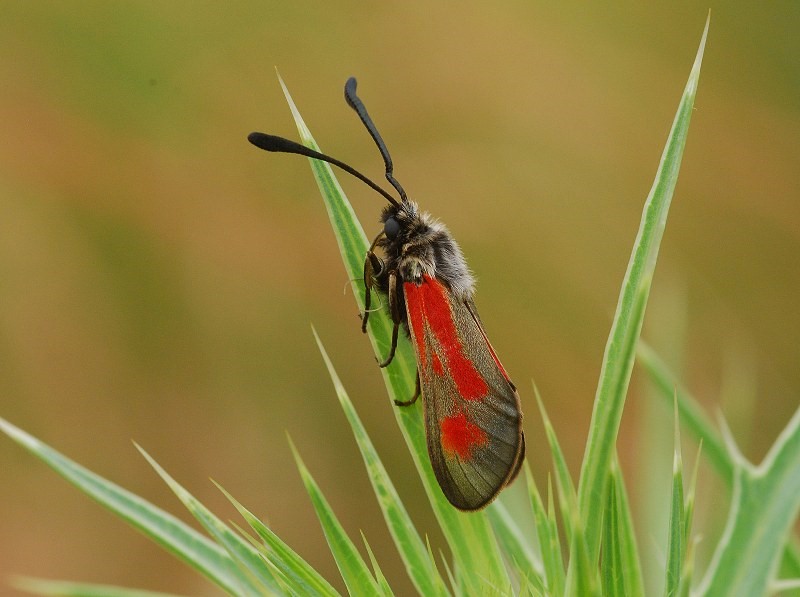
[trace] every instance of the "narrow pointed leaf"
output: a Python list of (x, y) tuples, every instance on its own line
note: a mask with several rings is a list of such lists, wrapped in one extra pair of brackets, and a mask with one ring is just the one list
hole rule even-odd
[(685, 496), (683, 541), (686, 546), (692, 545), (692, 526), (694, 514), (694, 507), (697, 483), (697, 479), (702, 451), (702, 440), (697, 452), (690, 482)]
[(673, 459), (673, 477), (668, 540), (666, 573), (664, 593), (665, 597), (675, 597), (679, 594), (684, 558), (684, 546), (685, 528), (684, 513), (683, 470), (680, 446), (680, 441), (677, 412), (676, 406), (675, 427), (675, 445)]
[(617, 463), (615, 467), (614, 482), (616, 486), (615, 493), (620, 536), (618, 540), (621, 546), (622, 564), (625, 574), (625, 594), (633, 597), (645, 594), (642, 570), (634, 528), (633, 519), (621, 470)]
[(540, 591), (544, 591), (543, 575), (544, 571), (543, 564), (536, 555), (521, 531), (519, 525), (515, 522), (506, 508), (501, 502), (495, 501), (487, 511), (495, 533), (502, 548), (507, 557), (518, 571), (520, 577), (526, 578), (531, 585)]
[(136, 447), (189, 511), (216, 540), (221, 545), (226, 549), (239, 568), (243, 593), (254, 595), (277, 594), (281, 593), (282, 586), (279, 580), (274, 577), (270, 570), (254, 547), (215, 516), (161, 467), (144, 449), (137, 445)]
[(770, 585), (770, 594), (776, 594), (783, 595), (784, 593), (794, 595), (791, 591), (800, 592), (800, 578), (794, 578), (790, 579), (781, 579), (774, 582)]
[(733, 597), (765, 594), (772, 583), (786, 538), (796, 522), (800, 505), (800, 409), (798, 409), (761, 464), (755, 468), (740, 455), (731, 438), (727, 441), (734, 465), (734, 488), (732, 502), (726, 527), (698, 593), (704, 595)]
[[(659, 390), (663, 400), (671, 400), (677, 395), (678, 409), (682, 424), (697, 438), (702, 441), (704, 458), (709, 462), (728, 486), (733, 486), (734, 470), (734, 461), (719, 432), (704, 413), (697, 400), (685, 388), (651, 347), (640, 341), (637, 352), (637, 358)], [(796, 537), (792, 536), (788, 539), (783, 551), (782, 560), (785, 574), (792, 576), (800, 576), (800, 549)]]
[[(610, 592), (606, 590), (604, 594), (609, 595), (623, 595), (635, 597), (644, 595), (644, 585), (632, 517), (622, 474), (616, 456), (611, 471), (611, 478), (609, 482), (609, 507), (606, 511), (606, 516), (611, 517), (613, 521), (613, 528), (603, 531), (612, 535), (608, 538), (612, 544), (611, 549), (619, 569), (613, 572), (609, 580), (619, 578), (620, 582), (613, 585), (622, 592)], [(604, 519), (604, 527), (609, 526)], [(603, 549), (605, 554), (605, 545)]]
[(293, 443), (289, 442), (304, 484), (313, 504), (327, 541), (350, 595), (380, 596), (382, 591), (356, 547), (347, 535), (320, 489), (303, 462)]
[(297, 594), (333, 597), (339, 594), (317, 571), (300, 556), (280, 539), (275, 533), (217, 483), (217, 486), (240, 513), (250, 526), (265, 543), (267, 550), (267, 556), (276, 568), (280, 570), (290, 587)]
[(361, 534), (363, 542), (372, 566), (374, 575), (379, 586), (384, 596), (391, 596), (393, 593), (385, 577), (363, 532)]
[(238, 595), (243, 593), (239, 570), (225, 550), (181, 521), (138, 496), (91, 472), (25, 432), (0, 418), (0, 429), (23, 447), (42, 460), (72, 484), (162, 547), (197, 570), (228, 593)]
[(601, 550), (601, 577), (604, 595), (625, 595), (624, 571), (622, 563), (621, 547), (618, 542), (619, 534), (618, 511), (616, 505), (616, 484), (610, 482), (608, 492), (608, 504), (604, 514)]
[(385, 520), (410, 577), (418, 591), (423, 595), (447, 595), (445, 584), (428, 553), (427, 548), (418, 534), (405, 508), (343, 386), (317, 333), (313, 329), (315, 339), (334, 385), (335, 390), (356, 439)]
[[(545, 594), (552, 595), (563, 595), (565, 576), (565, 568), (562, 556), (558, 529), (555, 520), (550, 518), (543, 501), (527, 461), (524, 465), (528, 494), (533, 512), (534, 519), (544, 571)], [(548, 503), (550, 512), (554, 509), (552, 501), (552, 489), (548, 476)]]
[(692, 594), (691, 590), (693, 581), (695, 562), (695, 552), (696, 554), (698, 540), (695, 538), (688, 542), (682, 570), (679, 594), (682, 597), (688, 597)]
[[(640, 226), (624, 279), (612, 327), (607, 341), (579, 483), (579, 504), (591, 561), (597, 561), (600, 532), (608, 472), (613, 455), (634, 358), (633, 349), (638, 339), (644, 315), (644, 308), (652, 279), (672, 197), (676, 185), (696, 93), (708, 27), (707, 21), (693, 67), (679, 105), (655, 179), (645, 205)], [(636, 305), (641, 299), (644, 304)]]
[(637, 360), (642, 365), (652, 381), (660, 391), (659, 395), (671, 404), (674, 398), (677, 397), (678, 411), (682, 424), (698, 439), (702, 439), (704, 456), (729, 486), (732, 482), (733, 464), (722, 439), (711, 420), (703, 411), (699, 404), (672, 373), (664, 362), (646, 342), (640, 341), (637, 347)]
[(587, 545), (579, 516), (576, 516), (572, 524), (573, 534), (570, 544), (569, 566), (567, 574), (565, 595), (572, 597), (599, 597), (601, 593), (601, 584), (598, 577), (598, 569), (590, 559)]
[(534, 391), (542, 418), (553, 461), (555, 471), (556, 487), (558, 493), (562, 519), (564, 523), (565, 531), (569, 545), (573, 532), (571, 525), (573, 520), (577, 517), (577, 495), (566, 462), (565, 458), (556, 434), (548, 416), (537, 387), (534, 386)]
[(11, 584), (21, 590), (34, 594), (50, 597), (179, 597), (173, 594), (133, 589), (109, 585), (56, 581), (23, 577), (16, 577), (11, 579)]

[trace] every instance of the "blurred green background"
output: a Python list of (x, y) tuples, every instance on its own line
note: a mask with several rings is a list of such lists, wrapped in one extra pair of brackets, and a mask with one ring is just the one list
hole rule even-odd
[[(477, 302), (493, 343), (523, 394), (530, 465), (543, 480), (550, 465), (529, 380), (536, 379), (575, 474), (580, 464), (603, 348), (642, 208), (700, 38), (708, 6), (690, 2), (611, 9), (573, 3), (398, 2), (250, 3), (2, 2), (0, 14), (0, 414), (97, 472), (186, 518), (177, 502), (130, 444), (138, 441), (187, 488), (226, 518), (236, 514), (207, 478), (218, 480), (337, 585), (342, 587), (285, 441), (289, 433), (353, 538), (364, 529), (389, 580), (402, 593), (409, 588), (310, 332), (316, 326), (416, 522), (439, 549), (442, 544), (394, 419), (355, 307), (318, 192), (305, 159), (261, 153), (244, 140), (252, 129), (297, 137), (273, 70), (279, 69), (322, 149), (381, 180), (381, 158), (343, 98), (342, 85), (351, 74), (393, 154), (397, 176), (411, 196), (449, 225), (479, 279)], [(758, 461), (799, 402), (800, 271), (800, 5), (792, 3), (711, 2), (712, 20), (694, 118), (643, 334), (670, 360), (713, 415), (721, 408), (750, 457)], [(0, 579), (17, 574), (121, 584), (193, 594), (218, 594), (199, 577), (91, 502), (7, 440), (0, 440)], [(670, 411), (654, 411), (640, 374), (635, 373), (619, 445), (629, 482), (643, 486), (667, 481)], [(340, 177), (369, 235), (377, 232), (381, 198), (353, 179)], [(658, 557), (663, 519), (642, 524), (642, 552)], [(654, 460), (642, 457), (660, 429), (668, 445)], [(646, 497), (634, 506), (647, 515)]]

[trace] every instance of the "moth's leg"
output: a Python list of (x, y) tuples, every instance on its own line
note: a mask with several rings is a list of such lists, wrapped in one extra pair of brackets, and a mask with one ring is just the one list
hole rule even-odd
[(421, 394), (421, 390), (419, 373), (417, 371), (416, 380), (416, 385), (415, 392), (411, 399), (406, 401), (395, 400), (395, 405), (403, 407), (413, 405), (417, 400)]
[(367, 324), (370, 311), (371, 301), (371, 291), (374, 272), (371, 261), (373, 255), (370, 251), (366, 257), (363, 270), (363, 279), (365, 288), (364, 311), (361, 317), (362, 319), (362, 332), (366, 334), (367, 328)]
[(392, 361), (394, 357), (397, 345), (399, 328), (402, 320), (402, 315), (400, 312), (400, 307), (397, 290), (397, 275), (396, 271), (389, 271), (389, 287), (388, 291), (389, 303), (389, 309), (393, 323), (393, 327), (390, 351), (386, 359), (378, 365), (382, 368), (387, 367)]
[(366, 334), (371, 302), (371, 291), (376, 279), (384, 274), (384, 265), (383, 260), (376, 256), (373, 250), (379, 240), (383, 235), (382, 231), (374, 240), (366, 254), (363, 271), (363, 279), (365, 287), (365, 308), (362, 317), (362, 332)]

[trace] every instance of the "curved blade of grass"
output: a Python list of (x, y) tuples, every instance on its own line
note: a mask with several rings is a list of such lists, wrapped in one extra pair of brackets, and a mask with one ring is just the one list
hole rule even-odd
[(263, 565), (267, 567), (271, 574), (276, 579), (276, 583), (281, 587), (281, 595), (292, 593), (292, 584), (291, 579), (286, 576), (281, 568), (275, 565), (266, 546), (244, 528), (240, 525), (233, 521), (229, 521), (230, 527), (244, 539), (259, 555), (262, 559)]
[[(433, 473), (428, 457), (420, 401), (415, 406), (394, 409), (395, 415), (438, 521), (451, 549), (458, 570), (473, 593), (480, 594), (486, 585), (496, 587), (507, 586), (510, 581), (498, 546), (485, 513), (480, 512), (465, 514), (452, 507), (443, 496)], [(363, 278), (363, 264), (368, 246), (367, 238), (328, 163), (310, 159), (311, 168), (320, 189), (340, 250), (348, 278), (354, 281), (352, 285), (359, 310), (363, 312), (363, 291), (357, 281)], [(380, 369), (391, 400), (406, 400), (414, 393), (416, 367), (411, 345), (402, 338), (391, 366)], [(369, 336), (376, 354), (382, 359), (387, 353), (391, 342), (391, 325), (385, 316), (371, 316), (368, 325)], [(282, 81), (282, 86), (303, 143), (314, 150), (318, 148)]]
[(640, 226), (624, 279), (614, 319), (605, 350), (589, 433), (580, 477), (578, 501), (591, 561), (596, 562), (598, 557), (602, 510), (607, 502), (605, 498), (609, 469), (613, 454), (634, 359), (633, 349), (640, 333), (644, 311), (644, 304), (636, 308), (637, 297), (647, 298), (671, 201), (677, 180), (696, 93), (709, 24), (707, 20), (698, 51), (665, 147), (654, 182), (645, 204)]
[(566, 462), (565, 458), (556, 434), (545, 408), (537, 387), (534, 384), (534, 390), (545, 430), (555, 469), (556, 487), (559, 498), (559, 503), (569, 548), (569, 542), (573, 536), (572, 521), (578, 516), (577, 505), (577, 496)]
[(601, 597), (601, 584), (598, 577), (598, 569), (590, 559), (584, 533), (581, 524), (580, 516), (576, 515), (571, 525), (573, 536), (570, 541), (569, 565), (567, 573), (565, 594), (569, 597)]
[[(698, 448), (691, 477), (686, 494), (684, 505), (684, 524), (683, 537), (684, 545), (688, 546), (692, 546), (692, 528), (694, 513), (695, 499), (698, 473), (702, 451), (702, 442)], [(687, 562), (688, 557), (683, 561)]]
[[(637, 350), (637, 358), (660, 391), (660, 395), (666, 400), (670, 400), (673, 396), (677, 396), (678, 411), (682, 424), (702, 442), (704, 456), (727, 484), (732, 487), (734, 475), (734, 461), (721, 436), (690, 392), (682, 385), (652, 348), (640, 340)], [(784, 548), (783, 557), (784, 572), (790, 576), (800, 576), (800, 548), (795, 537), (791, 537)]]
[(382, 595), (383, 591), (371, 573), (367, 565), (353, 543), (347, 535), (320, 489), (303, 462), (293, 443), (290, 438), (290, 444), (296, 463), (321, 525), (332, 554), (350, 595)]
[(645, 594), (643, 575), (633, 522), (633, 517), (630, 507), (624, 481), (620, 467), (617, 462), (614, 469), (615, 494), (617, 505), (617, 518), (619, 522), (619, 530), (620, 536), (618, 540), (622, 548), (622, 565), (625, 572), (625, 595), (636, 596)]
[(264, 542), (266, 547), (264, 555), (281, 572), (286, 583), (293, 594), (332, 597), (340, 595), (315, 569), (285, 543), (268, 527), (224, 489), (219, 484), (215, 483), (220, 490), (234, 506), (251, 527)]
[(552, 486), (548, 475), (548, 507), (547, 512), (532, 473), (526, 461), (524, 465), (528, 491), (533, 512), (545, 574), (547, 595), (562, 595), (565, 582), (565, 571), (558, 528), (554, 511)]
[(637, 347), (637, 360), (643, 367), (656, 387), (660, 390), (659, 395), (666, 401), (670, 402), (677, 396), (678, 413), (681, 421), (690, 432), (703, 441), (703, 451), (705, 457), (728, 485), (732, 484), (733, 470), (733, 464), (722, 439), (711, 420), (703, 411), (699, 404), (672, 373), (664, 362), (645, 341), (640, 341)]
[(695, 555), (699, 539), (693, 538), (686, 543), (687, 547), (682, 570), (682, 574), (679, 593), (680, 597), (688, 597), (692, 594), (691, 590), (692, 586), (695, 564)]
[(394, 595), (390, 587), (368, 542), (362, 530), (361, 534), (362, 540), (367, 551), (373, 570), (376, 580), (384, 595), (389, 596)]
[(24, 577), (14, 577), (11, 581), (12, 585), (23, 591), (49, 597), (179, 597), (174, 594), (134, 589), (109, 585), (56, 581)]
[(424, 543), (418, 534), (405, 508), (343, 386), (317, 333), (313, 330), (314, 336), (342, 407), (349, 422), (362, 455), (371, 482), (388, 527), (413, 583), (421, 595), (447, 595), (448, 591)]
[(0, 417), (0, 429), (20, 445), (42, 460), (73, 485), (165, 549), (194, 568), (228, 593), (238, 595), (242, 594), (242, 581), (237, 567), (225, 550), (181, 521), (138, 496), (91, 472)]
[[(631, 514), (624, 482), (617, 458), (615, 456), (610, 475), (608, 497), (609, 504), (605, 512), (603, 538), (602, 578), (605, 595), (622, 595), (634, 597), (644, 595), (643, 579)], [(607, 555), (611, 561), (606, 563)]]
[(800, 409), (798, 409), (761, 464), (756, 468), (740, 454), (725, 427), (728, 448), (734, 463), (734, 491), (727, 524), (698, 593), (705, 595), (744, 596), (765, 594), (776, 571), (782, 548), (800, 512)]
[(493, 508), (489, 509), (487, 513), (499, 542), (508, 559), (519, 573), (519, 577), (527, 579), (528, 583), (540, 592), (544, 592), (545, 588), (543, 580), (544, 570), (543, 564), (533, 551), (528, 541), (523, 535), (519, 526), (502, 503), (498, 502)]
[(794, 578), (790, 579), (783, 579), (777, 580), (770, 585), (770, 594), (780, 594), (784, 592), (788, 594), (791, 591), (800, 591), (800, 578)]
[(673, 597), (679, 595), (683, 571), (685, 544), (685, 521), (683, 479), (683, 467), (680, 446), (680, 439), (677, 409), (677, 404), (675, 410), (674, 435), (673, 470), (673, 478), (668, 541), (666, 573), (664, 595), (668, 597)]
[(257, 550), (248, 542), (230, 528), (214, 515), (172, 477), (141, 447), (137, 443), (136, 447), (148, 462), (200, 524), (212, 535), (217, 542), (225, 548), (241, 572), (240, 576), (245, 594), (259, 595), (270, 594), (281, 594), (283, 588), (282, 584), (272, 573), (271, 569), (267, 566)]
[(686, 547), (681, 574), (680, 588), (679, 593), (682, 597), (688, 597), (691, 593), (691, 589), (693, 581), (695, 562), (696, 547), (699, 541), (698, 537), (692, 536), (691, 532), (693, 520), (694, 510), (695, 493), (701, 453), (702, 444), (696, 456), (693, 472), (686, 495), (684, 511), (684, 523), (683, 540)]
[(620, 536), (618, 516), (616, 491), (617, 487), (616, 483), (610, 483), (608, 491), (608, 505), (605, 511), (601, 548), (602, 557), (601, 562), (601, 578), (604, 595), (628, 595), (625, 591), (625, 573), (622, 563), (622, 548), (618, 540)]

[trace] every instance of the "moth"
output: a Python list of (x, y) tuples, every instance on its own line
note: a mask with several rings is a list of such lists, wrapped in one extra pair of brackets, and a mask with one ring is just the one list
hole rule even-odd
[(345, 101), (356, 112), (377, 146), (384, 160), (386, 178), (398, 194), (397, 198), (344, 162), (284, 138), (262, 133), (251, 133), (247, 138), (252, 144), (267, 151), (298, 154), (333, 164), (364, 182), (388, 200), (379, 218), (383, 226), (366, 253), (364, 268), (365, 310), (362, 316), (362, 331), (366, 332), (374, 292), (384, 295), (393, 327), (390, 351), (379, 367), (388, 367), (394, 358), (400, 328), (404, 329), (414, 348), (417, 365), (416, 391), (408, 401), (396, 401), (397, 406), (410, 407), (422, 396), (428, 452), (433, 470), (443, 493), (452, 505), (461, 510), (472, 511), (485, 507), (517, 476), (524, 458), (525, 447), (520, 399), (515, 386), (500, 362), (487, 336), (474, 303), (475, 282), (459, 247), (444, 225), (421, 210), (416, 202), (411, 200), (393, 174), (393, 163), (385, 143), (356, 93), (356, 79), (351, 77), (345, 84)]

